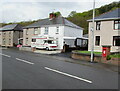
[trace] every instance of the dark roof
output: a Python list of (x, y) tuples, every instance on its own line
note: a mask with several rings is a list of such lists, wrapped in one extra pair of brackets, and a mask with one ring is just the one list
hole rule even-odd
[(25, 28), (39, 27), (49, 25), (64, 25), (76, 28), (80, 29), (84, 29), (74, 24), (66, 19), (62, 17), (58, 17), (56, 18), (55, 18), (51, 20), (48, 18), (40, 20), (39, 21), (24, 27)]
[[(99, 16), (95, 17), (95, 21), (104, 20), (119, 19), (120, 19), (120, 8), (117, 8), (117, 9), (104, 13)], [(92, 21), (92, 19), (88, 20), (86, 21)]]
[(0, 31), (4, 31), (11, 30), (22, 30), (22, 26), (18, 24), (9, 24), (11, 25), (7, 25), (0, 28)]

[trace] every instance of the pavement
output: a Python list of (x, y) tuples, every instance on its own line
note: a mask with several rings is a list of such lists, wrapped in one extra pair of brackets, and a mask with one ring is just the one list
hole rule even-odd
[(57, 54), (62, 52), (59, 50), (53, 50), (49, 51), (45, 50), (38, 50), (34, 51), (34, 53), (38, 53), (45, 54)]
[(5, 49), (7, 49), (7, 47), (0, 47), (0, 50)]
[(117, 66), (107, 64), (92, 62), (94, 63), (83, 61), (82, 61), (74, 59), (71, 58), (71, 52), (61, 53), (61, 51), (60, 50), (52, 51), (41, 50), (37, 50), (33, 52), (35, 53), (42, 54), (46, 54), (42, 56), (44, 56), (51, 57), (51, 55), (53, 59), (54, 58), (59, 59), (59, 60), (68, 62), (75, 63), (79, 64), (93, 67), (98, 68), (102, 68), (103, 70), (103, 68), (107, 70), (111, 70), (117, 72), (119, 72), (119, 70)]
[(3, 50), (1, 54), (0, 55), (2, 56), (3, 78), (3, 89), (118, 89), (118, 76), (119, 76), (118, 72), (117, 72), (113, 70), (107, 69), (104, 67), (99, 66), (98, 67), (99, 63), (92, 63), (80, 61), (77, 64), (78, 60), (75, 61), (75, 60), (68, 58), (56, 56), (47, 55), (36, 53), (20, 51), (16, 49), (6, 49), (8, 50)]

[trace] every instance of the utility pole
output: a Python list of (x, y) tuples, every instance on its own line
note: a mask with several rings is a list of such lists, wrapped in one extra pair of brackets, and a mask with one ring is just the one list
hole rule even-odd
[(91, 32), (92, 36), (91, 39), (92, 37), (91, 42), (91, 62), (95, 61), (93, 60), (94, 56), (94, 36), (95, 24), (95, 0), (93, 0), (93, 16), (92, 25)]

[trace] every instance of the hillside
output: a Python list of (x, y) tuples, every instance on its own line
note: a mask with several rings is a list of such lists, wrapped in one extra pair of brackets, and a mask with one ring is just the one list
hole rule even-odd
[[(84, 34), (87, 34), (88, 32), (88, 24), (87, 20), (92, 18), (92, 12), (94, 11), (90, 10), (88, 11), (86, 11), (81, 13), (74, 11), (71, 12), (68, 16), (69, 17), (66, 17), (68, 20), (76, 24), (77, 25), (82, 27), (83, 29), (84, 27)], [(120, 8), (120, 1), (118, 2), (114, 2), (110, 4), (99, 7), (101, 8), (96, 8), (95, 12), (95, 16), (97, 16), (109, 11), (115, 9), (116, 8)], [(35, 22), (39, 20), (35, 20), (33, 21), (27, 21), (19, 22), (17, 23), (23, 25), (21, 26), (26, 26)], [(13, 23), (6, 23), (8, 24), (4, 23), (0, 23), (1, 27), (2, 26), (10, 24), (15, 24)]]
[[(91, 10), (88, 11), (80, 13), (75, 12), (77, 11), (72, 11), (67, 18), (69, 20), (79, 26), (80, 26), (84, 28), (84, 34), (88, 33), (88, 24), (87, 20), (92, 18), (92, 15), (93, 11)], [(113, 10), (117, 8), (120, 8), (120, 1), (118, 2), (114, 2), (110, 4), (103, 6), (99, 8), (96, 8), (95, 11), (95, 16), (98, 16), (106, 12)]]

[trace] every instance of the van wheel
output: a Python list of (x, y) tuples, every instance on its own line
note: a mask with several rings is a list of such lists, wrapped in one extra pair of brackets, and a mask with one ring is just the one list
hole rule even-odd
[(46, 47), (46, 50), (49, 51), (49, 49), (50, 48)]

